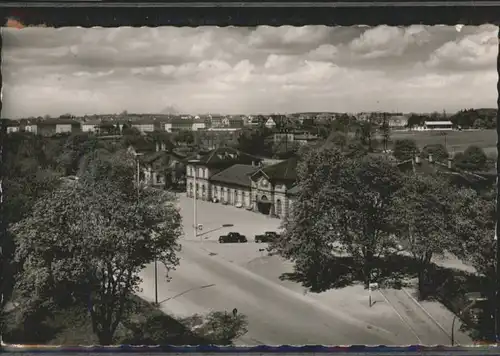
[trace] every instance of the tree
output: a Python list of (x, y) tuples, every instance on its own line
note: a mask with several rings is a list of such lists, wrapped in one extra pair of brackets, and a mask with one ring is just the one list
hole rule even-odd
[(403, 139), (399, 140), (396, 140), (394, 144), (393, 150), (393, 154), (395, 158), (399, 161), (405, 161), (414, 158), (415, 156), (419, 152), (418, 147), (415, 141), (411, 139)]
[(407, 127), (409, 127), (411, 129), (417, 126), (423, 126), (425, 122), (425, 117), (421, 116), (422, 115), (411, 114), (409, 118), (408, 117)]
[(327, 266), (337, 252), (347, 253), (361, 266), (361, 270), (355, 271), (363, 276), (365, 287), (369, 284), (372, 275), (375, 259), (381, 255), (388, 255), (389, 247), (393, 245), (392, 237), (393, 229), (389, 213), (392, 199), (401, 185), (401, 174), (395, 166), (383, 157), (364, 156), (351, 158), (345, 155), (336, 147), (324, 146), (318, 149), (305, 150), (298, 166), (298, 182), (300, 193), (295, 203), (292, 215), (288, 217), (283, 226), (284, 233), (281, 239), (271, 242), (270, 249), (295, 262), (296, 270), (306, 276), (313, 286), (320, 286), (323, 278), (328, 272)]
[(477, 146), (473, 145), (470, 146), (462, 153), (455, 155), (455, 164), (458, 168), (469, 171), (479, 171), (484, 170), (487, 166), (488, 162), (488, 158), (483, 149)]
[(239, 134), (237, 141), (237, 149), (241, 151), (249, 154), (258, 155), (270, 156), (272, 151), (271, 146), (266, 139), (268, 137), (272, 134), (271, 130), (265, 127), (254, 129), (248, 129), (242, 130)]
[(80, 164), (80, 160), (86, 155), (97, 149), (100, 145), (98, 139), (94, 136), (92, 136), (87, 133), (78, 133), (80, 134), (75, 134), (68, 137), (64, 144), (62, 153), (58, 158), (59, 165), (63, 168), (64, 173), (67, 175), (74, 175), (77, 171)]
[(417, 264), (418, 278), (418, 289), (421, 300), (427, 298), (427, 285), (429, 281), (429, 272), (432, 266), (431, 260), (435, 254), (441, 255), (448, 251), (453, 243), (450, 232), (450, 218), (452, 211), (452, 191), (444, 178), (436, 175), (406, 175), (403, 187), (398, 192), (394, 201), (394, 220), (398, 226), (399, 236), (404, 241)]
[[(133, 310), (132, 293), (136, 292), (141, 281), (139, 273), (147, 264), (157, 260), (171, 270), (179, 263), (176, 254), (180, 247), (177, 240), (181, 232), (180, 217), (171, 195), (165, 192), (142, 187), (137, 192), (134, 186), (134, 167), (130, 157), (123, 153), (106, 155), (95, 153), (85, 167), (79, 180), (64, 184), (45, 199), (38, 200), (31, 215), (11, 228), (16, 240), (16, 258), (22, 265), (22, 270), (16, 283), (16, 292), (25, 314), (29, 315), (38, 309), (50, 309), (61, 303), (76, 303), (89, 308), (93, 329), (101, 344), (111, 344), (117, 327)], [(68, 290), (72, 295), (69, 301)]]
[(441, 162), (445, 161), (449, 158), (449, 154), (445, 146), (441, 144), (430, 144), (425, 146), (422, 150), (421, 155), (424, 158), (428, 158), (430, 154), (431, 156), (432, 154), (433, 159), (437, 161), (441, 161)]
[(182, 130), (178, 132), (177, 132), (174, 138), (174, 141), (179, 143), (183, 143), (189, 145), (193, 144), (195, 141), (194, 133), (192, 131), (186, 130)]
[(356, 132), (356, 135), (362, 144), (368, 147), (368, 151), (371, 152), (373, 151), (375, 145), (374, 138), (374, 134), (376, 130), (376, 126), (372, 117), (367, 121), (362, 121), (358, 123), (358, 128)]
[[(480, 195), (472, 189), (460, 189), (455, 194), (455, 201), (451, 223), (453, 237), (455, 242), (452, 246), (451, 252), (461, 260), (473, 266), (481, 280), (481, 292), (491, 301), (496, 301), (496, 248), (494, 239), (495, 233), (496, 210), (495, 195), (490, 196)], [(495, 303), (486, 303), (480, 317), (480, 322), (474, 334), (475, 339), (494, 340), (494, 321), (493, 317), (495, 308)]]
[(384, 114), (382, 122), (379, 127), (379, 131), (383, 141), (384, 151), (387, 151), (391, 132), (389, 124), (387, 119), (387, 115), (385, 114)]

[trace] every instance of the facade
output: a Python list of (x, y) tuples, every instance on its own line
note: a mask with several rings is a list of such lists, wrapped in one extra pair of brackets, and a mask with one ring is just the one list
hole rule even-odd
[(18, 132), (21, 130), (21, 125), (19, 121), (15, 120), (7, 120), (7, 133), (11, 133)]
[(161, 129), (160, 124), (161, 123), (154, 121), (156, 120), (151, 120), (147, 121), (135, 122), (131, 123), (131, 127), (135, 128), (142, 133), (151, 132), (157, 131)]
[(99, 121), (86, 121), (81, 124), (81, 128), (82, 132), (97, 132), (99, 131), (99, 127), (101, 124), (101, 122)]
[(395, 129), (405, 129), (408, 123), (408, 117), (403, 115), (399, 115), (397, 116), (393, 116), (389, 118), (388, 123), (390, 128)]
[(425, 121), (424, 128), (424, 130), (438, 130), (442, 131), (447, 130), (445, 131), (453, 130), (453, 125), (451, 121)]
[(193, 197), (195, 193), (197, 198), (202, 200), (213, 201), (211, 178), (221, 172), (236, 164), (258, 167), (262, 159), (247, 154), (230, 147), (220, 147), (210, 151), (206, 154), (193, 156), (186, 159), (186, 185), (187, 195)]
[[(282, 218), (289, 214), (293, 205), (294, 197), (297, 193), (296, 182), (296, 171), (297, 161), (296, 157), (267, 166), (262, 166), (261, 161), (254, 157), (237, 151), (231, 148), (225, 147), (213, 150), (206, 155), (199, 157), (197, 163), (192, 160), (188, 161), (186, 173), (186, 187), (188, 196), (192, 197), (196, 194), (197, 199), (205, 200), (246, 209), (275, 217)], [(225, 164), (221, 165), (222, 159), (215, 157), (233, 154), (225, 159)]]
[(36, 123), (32, 123), (30, 126), (29, 131), (43, 136), (51, 136), (57, 134), (72, 133), (81, 132), (81, 124), (77, 121), (65, 119), (48, 119), (46, 120), (42, 120)]
[(272, 129), (276, 127), (276, 123), (275, 122), (272, 118), (268, 118), (266, 122), (265, 121), (265, 126), (270, 129)]

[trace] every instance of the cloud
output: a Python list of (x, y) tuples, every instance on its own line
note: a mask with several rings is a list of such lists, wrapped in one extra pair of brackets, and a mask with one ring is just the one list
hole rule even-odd
[(346, 111), (385, 110), (416, 111), (453, 110), (476, 105), (493, 108), (496, 104), (496, 84), (497, 28), (493, 26), (464, 27), (460, 33), (453, 27), (440, 26), (380, 27), (328, 27), (324, 26), (276, 27), (261, 26), (256, 28), (216, 27), (183, 28), (177, 27), (139, 28), (45, 28), (3, 29), (2, 68), (4, 82), (3, 117), (58, 115), (69, 112), (76, 114), (109, 113), (126, 110), (130, 112), (159, 112), (169, 105), (175, 105), (180, 111), (192, 113), (215, 112), (239, 113), (313, 111)]

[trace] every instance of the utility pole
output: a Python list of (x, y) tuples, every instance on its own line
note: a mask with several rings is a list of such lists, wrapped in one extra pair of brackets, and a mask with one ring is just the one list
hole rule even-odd
[[(196, 164), (200, 161), (196, 160), (189, 160), (188, 163), (191, 163), (193, 166), (193, 218), (194, 222), (193, 227), (193, 236), (195, 240), (198, 236), (197, 231), (198, 226), (197, 221), (197, 188), (196, 183), (197, 185), (196, 174), (197, 167)], [(200, 241), (202, 241), (202, 238), (200, 234)]]
[[(7, 229), (7, 223), (4, 218), (6, 214), (2, 213), (5, 208), (4, 204), (3, 185), (3, 179), (6, 174), (5, 174), (3, 161), (4, 157), (4, 148), (5, 142), (7, 135), (6, 120), (0, 118), (0, 212), (3, 214), (0, 214), (0, 257), (1, 270), (3, 278), (0, 281), (0, 307), (3, 311), (4, 302), (4, 293), (3, 293), (6, 282), (5, 278), (7, 278), (5, 271), (3, 270), (6, 263), (3, 248), (5, 242)], [(3, 321), (0, 321), (0, 345), (4, 344), (2, 336), (3, 332)]]

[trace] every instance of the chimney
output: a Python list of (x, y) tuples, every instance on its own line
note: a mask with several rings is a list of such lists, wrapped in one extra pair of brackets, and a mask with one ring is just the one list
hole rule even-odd
[(429, 162), (432, 163), (433, 163), (433, 158), (432, 154), (429, 154), (428, 159)]

